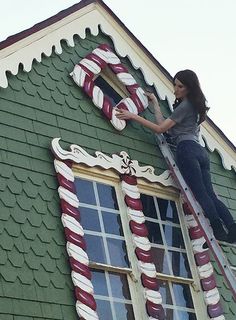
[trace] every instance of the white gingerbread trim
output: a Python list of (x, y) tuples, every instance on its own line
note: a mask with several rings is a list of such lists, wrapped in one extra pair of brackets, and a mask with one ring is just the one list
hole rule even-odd
[(70, 160), (77, 164), (85, 164), (91, 167), (97, 166), (106, 169), (113, 169), (121, 174), (129, 174), (134, 175), (138, 178), (143, 178), (151, 182), (155, 182), (167, 187), (172, 187), (177, 188), (177, 186), (172, 178), (169, 170), (164, 171), (161, 175), (155, 175), (153, 166), (145, 166), (141, 167), (137, 160), (131, 160), (129, 156), (125, 151), (121, 151), (118, 155), (114, 154), (110, 157), (101, 152), (96, 151), (94, 156), (89, 155), (83, 148), (77, 145), (71, 145), (70, 147), (71, 151), (67, 151), (61, 148), (60, 143), (59, 145), (60, 138), (54, 138), (51, 143), (52, 150), (57, 159), (64, 160)]
[[(9, 71), (16, 76), (20, 64), (22, 64), (25, 71), (30, 72), (34, 58), (40, 63), (43, 52), (47, 56), (52, 55), (52, 48), (54, 47), (57, 54), (62, 53), (61, 40), (66, 40), (69, 46), (74, 47), (73, 35), (78, 34), (83, 40), (86, 36), (85, 30), (89, 29), (92, 35), (96, 36), (99, 32), (99, 28), (112, 39), (117, 53), (122, 57), (128, 56), (134, 68), (141, 70), (148, 85), (154, 85), (161, 99), (167, 98), (170, 107), (174, 98), (172, 85), (171, 81), (167, 78), (157, 66), (136, 43), (104, 8), (97, 3), (93, 3), (69, 15), (57, 22), (23, 39), (0, 51), (0, 87), (7, 88), (8, 82), (5, 71)], [(217, 150), (221, 156), (224, 167), (230, 170), (232, 166), (236, 171), (236, 157), (235, 153), (220, 136), (219, 140), (215, 130), (211, 128), (211, 133), (207, 129), (211, 126), (207, 123), (204, 123), (202, 133), (208, 147), (212, 150)]]
[(235, 157), (236, 152), (233, 149), (229, 148), (225, 142), (220, 135), (216, 132), (212, 128), (209, 124), (204, 122), (204, 123), (201, 127), (201, 134), (203, 139), (201, 145), (206, 146), (208, 150), (212, 152), (217, 151), (221, 158), (223, 167), (227, 170), (231, 170), (233, 168), (236, 173), (236, 155)]

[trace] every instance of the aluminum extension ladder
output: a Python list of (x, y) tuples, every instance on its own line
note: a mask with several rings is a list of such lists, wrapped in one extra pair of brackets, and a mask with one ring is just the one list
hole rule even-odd
[(191, 191), (185, 182), (174, 160), (174, 157), (170, 148), (163, 134), (155, 134), (156, 140), (167, 163), (175, 181), (180, 188), (185, 202), (186, 202), (191, 212), (195, 218), (200, 227), (202, 228), (206, 242), (207, 242), (208, 246), (217, 262), (220, 269), (227, 283), (233, 294), (235, 301), (236, 299), (236, 277), (233, 272), (222, 250), (214, 236), (212, 231), (204, 215), (201, 207), (195, 199)]

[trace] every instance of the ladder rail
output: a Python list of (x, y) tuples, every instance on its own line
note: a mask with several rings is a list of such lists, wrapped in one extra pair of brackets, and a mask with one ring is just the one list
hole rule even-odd
[(224, 277), (232, 292), (236, 301), (236, 277), (233, 272), (220, 246), (214, 236), (208, 224), (201, 207), (194, 197), (190, 189), (186, 183), (176, 164), (172, 153), (166, 141), (165, 137), (161, 134), (156, 134), (156, 139), (164, 157), (166, 160), (173, 175), (175, 180), (178, 184), (184, 197), (184, 198), (188, 205), (197, 222), (203, 230), (204, 236), (209, 247)]

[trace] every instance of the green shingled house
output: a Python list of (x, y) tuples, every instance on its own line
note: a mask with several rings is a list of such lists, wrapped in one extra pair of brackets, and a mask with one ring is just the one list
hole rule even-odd
[[(73, 320), (77, 319), (126, 320), (162, 319), (173, 320), (236, 320), (236, 302), (213, 257), (209, 262), (209, 252), (202, 249), (201, 238), (191, 238), (188, 231), (195, 225), (183, 212), (179, 191), (169, 173), (167, 165), (155, 141), (153, 133), (137, 124), (118, 120), (114, 115), (114, 105), (124, 104), (130, 109), (154, 121), (154, 115), (142, 91), (147, 87), (158, 96), (163, 113), (168, 117), (173, 100), (171, 76), (101, 0), (82, 0), (76, 5), (0, 43), (0, 243), (0, 320)], [(236, 219), (236, 160), (235, 147), (209, 118), (202, 125), (202, 144), (206, 146), (211, 158), (212, 179), (217, 193)], [(236, 270), (236, 245), (220, 243), (234, 273)]]

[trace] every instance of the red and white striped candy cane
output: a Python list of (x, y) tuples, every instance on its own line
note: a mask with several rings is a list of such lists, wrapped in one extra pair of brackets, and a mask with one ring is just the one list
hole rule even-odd
[(126, 109), (133, 113), (137, 114), (144, 111), (148, 104), (148, 99), (144, 94), (144, 90), (139, 86), (133, 76), (128, 71), (126, 67), (122, 65), (120, 60), (116, 54), (111, 49), (108, 45), (102, 44), (95, 49), (77, 64), (71, 74), (76, 84), (83, 89), (92, 100), (95, 106), (100, 109), (118, 131), (124, 129), (126, 123), (124, 120), (120, 120), (116, 118), (114, 109), (110, 98), (104, 94), (102, 90), (94, 82), (94, 76), (98, 75), (107, 65), (114, 72), (121, 83), (123, 83), (126, 88), (129, 92), (130, 96), (123, 99), (115, 106), (118, 108)]
[(202, 230), (199, 226), (195, 218), (190, 211), (185, 203), (183, 207), (185, 214), (185, 218), (189, 232), (190, 237), (193, 248), (193, 251), (199, 275), (202, 288), (204, 295), (204, 299), (207, 307), (207, 311), (210, 319), (219, 320), (225, 320), (223, 309), (220, 302), (220, 295), (217, 286), (213, 267), (210, 261), (209, 249), (204, 249), (203, 245), (205, 241), (204, 235)]
[(145, 224), (145, 217), (142, 211), (143, 210), (142, 203), (140, 199), (140, 194), (137, 187), (137, 181), (136, 177), (131, 176), (127, 175), (121, 175), (122, 184), (121, 182), (123, 192), (125, 196), (124, 199), (127, 206), (127, 211), (129, 218), (129, 223), (130, 229), (132, 233), (133, 238), (133, 242), (135, 249), (135, 253), (137, 257), (138, 261), (138, 265), (141, 275), (141, 280), (143, 287), (143, 293), (146, 300), (146, 307), (148, 315), (150, 320), (155, 319), (164, 320), (165, 316), (164, 310), (162, 306), (162, 298), (160, 292), (158, 291), (159, 287), (158, 282), (156, 276), (156, 268), (153, 262), (151, 254), (151, 245), (148, 239), (148, 232), (147, 228)]
[(76, 305), (77, 314), (83, 319), (88, 320), (99, 320), (96, 310), (96, 303), (94, 297), (94, 289), (91, 280), (91, 273), (89, 267), (89, 260), (86, 251), (86, 246), (84, 238), (84, 232), (80, 222), (80, 214), (78, 209), (79, 205), (79, 201), (77, 197), (74, 182), (74, 174), (71, 168), (71, 163), (55, 160), (54, 164), (60, 186), (59, 186), (58, 190), (61, 201), (61, 205), (62, 213), (61, 218), (64, 228), (67, 244), (66, 246), (72, 271), (71, 275), (73, 283), (75, 287), (75, 295), (77, 300)]

